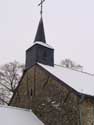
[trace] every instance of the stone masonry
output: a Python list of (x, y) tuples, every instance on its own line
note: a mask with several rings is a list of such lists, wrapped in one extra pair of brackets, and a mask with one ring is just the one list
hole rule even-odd
[(35, 114), (46, 124), (44, 125), (94, 125), (94, 103), (92, 99), (86, 99), (81, 102), (81, 97), (76, 94), (75, 93), (72, 88), (67, 87), (62, 81), (62, 83), (49, 73), (41, 68), (40, 66), (36, 65), (30, 69), (25, 72), (23, 77), (17, 90), (10, 103), (11, 106), (14, 106), (24, 108), (32, 109)]

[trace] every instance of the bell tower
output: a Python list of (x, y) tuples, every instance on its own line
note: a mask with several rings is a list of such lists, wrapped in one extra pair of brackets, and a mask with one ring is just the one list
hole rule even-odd
[(54, 66), (54, 49), (47, 44), (46, 41), (44, 27), (42, 13), (43, 12), (42, 9), (42, 5), (44, 0), (43, 1), (41, 0), (41, 3), (38, 5), (41, 5), (41, 16), (38, 27), (36, 34), (35, 39), (32, 46), (28, 49), (26, 51), (26, 66), (25, 64), (26, 69), (31, 67), (33, 65), (37, 63), (40, 63), (51, 66)]

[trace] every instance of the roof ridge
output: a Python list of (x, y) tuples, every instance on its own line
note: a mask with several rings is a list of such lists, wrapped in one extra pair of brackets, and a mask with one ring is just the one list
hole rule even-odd
[(55, 64), (57, 66), (65, 68), (71, 70), (79, 72), (85, 74), (89, 75), (94, 77), (94, 74), (89, 73), (84, 71), (80, 71), (72, 68), (64, 67), (63, 65)]

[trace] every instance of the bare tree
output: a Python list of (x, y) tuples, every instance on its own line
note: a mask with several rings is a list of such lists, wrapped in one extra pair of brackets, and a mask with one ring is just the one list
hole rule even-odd
[(82, 71), (83, 71), (83, 66), (80, 65), (75, 63), (75, 62), (70, 59), (66, 59), (62, 60), (61, 64), (65, 67), (77, 70)]
[(12, 62), (11, 62), (7, 64), (4, 64), (4, 65), (0, 67), (0, 99), (1, 101), (0, 102), (4, 104), (6, 103), (7, 104), (10, 99), (11, 95), (14, 93), (17, 86), (19, 82), (22, 72), (24, 68), (24, 65), (19, 63), (16, 61)]

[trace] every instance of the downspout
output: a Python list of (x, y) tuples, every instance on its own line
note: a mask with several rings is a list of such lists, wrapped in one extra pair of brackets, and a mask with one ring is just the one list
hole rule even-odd
[(79, 109), (80, 121), (80, 125), (83, 125), (82, 114), (81, 106), (80, 106), (83, 101), (84, 101), (85, 97), (85, 95), (81, 95), (80, 101), (79, 104)]
[(80, 125), (82, 125), (82, 112), (79, 106), (80, 118)]
[(35, 64), (34, 71), (34, 97), (36, 94), (36, 66)]

